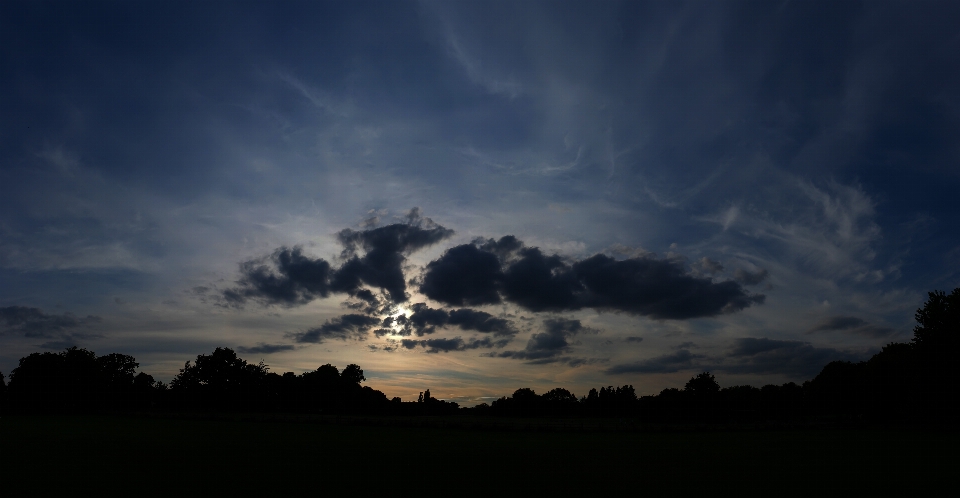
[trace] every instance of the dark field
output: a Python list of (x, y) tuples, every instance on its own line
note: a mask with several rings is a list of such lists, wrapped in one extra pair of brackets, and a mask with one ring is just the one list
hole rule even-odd
[(255, 495), (399, 494), (500, 495), (539, 491), (560, 494), (623, 492), (656, 496), (731, 491), (740, 495), (795, 496), (877, 493), (887, 495), (936, 491), (955, 482), (958, 437), (955, 432), (870, 428), (865, 429), (649, 431), (601, 429), (595, 426), (580, 430), (571, 425), (549, 428), (530, 421), (504, 421), (501, 427), (457, 428), (441, 419), (431, 419), (424, 428), (413, 425), (418, 422), (384, 424), (374, 419), (337, 423), (336, 419), (268, 421), (224, 417), (214, 420), (119, 417), (7, 417), (0, 418), (0, 484), (6, 497), (50, 490), (75, 494), (85, 490), (108, 495), (189, 496), (205, 493)]

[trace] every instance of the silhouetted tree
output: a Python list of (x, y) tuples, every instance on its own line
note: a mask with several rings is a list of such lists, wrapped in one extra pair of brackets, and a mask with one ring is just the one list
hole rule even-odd
[(747, 385), (737, 385), (724, 388), (720, 390), (721, 397), (726, 405), (727, 403), (739, 406), (746, 405), (754, 405), (761, 401), (761, 389)]
[[(432, 397), (429, 389), (420, 393), (418, 400), (417, 409), (418, 413), (426, 415), (435, 415), (455, 413), (460, 406), (454, 402), (449, 402)], [(374, 392), (379, 393), (378, 398), (383, 395), (378, 391)], [(384, 401), (387, 398), (383, 396)]]
[(330, 364), (325, 364), (312, 371), (299, 375), (297, 391), (300, 398), (301, 407), (313, 410), (327, 410), (338, 409), (343, 396), (342, 380), (338, 368)]
[(864, 382), (867, 393), (874, 403), (874, 409), (886, 412), (901, 412), (908, 407), (913, 410), (917, 408), (915, 404), (920, 401), (924, 389), (918, 368), (918, 357), (915, 344), (909, 343), (890, 343), (882, 348), (882, 350), (867, 361)]
[(540, 396), (541, 397), (548, 411), (555, 414), (562, 414), (571, 413), (577, 409), (579, 403), (577, 397), (572, 393), (566, 389), (562, 388), (555, 388)]
[(99, 367), (94, 353), (84, 349), (73, 347), (59, 353), (34, 353), (20, 359), (19, 366), (12, 371), (9, 389), (12, 397), (27, 404), (33, 409), (64, 409), (75, 410), (92, 404), (98, 387)]
[(914, 329), (914, 335), (912, 342), (916, 350), (918, 365), (918, 373), (921, 377), (922, 391), (927, 403), (942, 407), (949, 407), (960, 399), (960, 385), (953, 379), (956, 366), (955, 358), (960, 350), (960, 287), (948, 295), (941, 291), (930, 292), (928, 301), (915, 314), (917, 324)]
[(314, 371), (301, 374), (301, 379), (305, 385), (309, 386), (309, 390), (314, 392), (315, 395), (322, 396), (331, 396), (338, 388), (341, 383), (340, 373), (337, 367), (330, 364), (323, 364)]
[(137, 396), (142, 398), (149, 397), (152, 392), (155, 388), (156, 382), (153, 376), (140, 371), (133, 379), (133, 389)]
[(610, 386), (605, 387), (601, 387), (599, 391), (592, 389), (583, 401), (586, 408), (595, 413), (601, 413), (609, 415), (621, 415), (634, 408), (637, 401), (635, 391), (632, 385), (626, 385), (618, 387)]
[(676, 388), (668, 388), (662, 390), (659, 394), (659, 396), (668, 399), (673, 399), (675, 400), (683, 398), (682, 397), (683, 392)]
[(209, 408), (241, 408), (243, 404), (263, 402), (263, 389), (268, 368), (263, 362), (253, 365), (238, 357), (232, 349), (219, 347), (210, 355), (198, 355), (195, 364), (188, 361), (171, 383), (172, 392)]
[(920, 349), (926, 351), (940, 351), (952, 354), (960, 343), (960, 288), (956, 288), (949, 296), (942, 291), (928, 292), (929, 299), (925, 302), (923, 307), (917, 310), (915, 318), (918, 323), (915, 327), (912, 342)]
[(520, 416), (532, 415), (539, 407), (540, 400), (535, 391), (529, 388), (519, 388), (509, 397), (502, 397), (493, 401), (491, 406), (492, 412), (499, 415)]
[(537, 396), (534, 390), (529, 388), (520, 388), (515, 391), (512, 396), (512, 399), (522, 402), (529, 403), (533, 403), (537, 400)]
[(866, 369), (866, 362), (853, 363), (846, 361), (833, 361), (824, 367), (818, 375), (813, 379), (804, 383), (803, 389), (812, 407), (816, 408), (821, 414), (851, 416), (858, 416), (862, 414), (865, 407), (864, 402), (867, 396), (863, 383), (864, 374)]
[(130, 395), (134, 384), (134, 371), (139, 365), (133, 356), (116, 353), (96, 357), (99, 368), (100, 399), (116, 402), (122, 402)]
[(145, 372), (140, 372), (134, 377), (133, 382), (135, 388), (142, 390), (146, 389), (153, 388), (155, 384), (154, 376), (144, 373)]
[(703, 372), (692, 378), (685, 384), (684, 391), (698, 397), (705, 397), (712, 396), (720, 391), (720, 385), (716, 382), (715, 377), (708, 372)]
[(343, 371), (340, 376), (343, 381), (348, 384), (356, 384), (358, 385), (367, 379), (363, 376), (363, 371), (358, 364), (349, 364)]
[(6, 386), (5, 379), (1, 371), (0, 374), (0, 413), (3, 412), (6, 406), (6, 390), (7, 392)]

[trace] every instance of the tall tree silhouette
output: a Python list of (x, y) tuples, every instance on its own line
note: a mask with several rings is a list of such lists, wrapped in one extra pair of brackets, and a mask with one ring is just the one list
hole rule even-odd
[(955, 359), (960, 347), (960, 288), (956, 288), (949, 296), (942, 291), (935, 291), (928, 293), (929, 298), (922, 308), (918, 309), (915, 315), (916, 323), (912, 342), (916, 350), (919, 374), (923, 377), (922, 381), (925, 399), (934, 405), (949, 407), (960, 397), (960, 386), (954, 379), (956, 364)]
[(6, 407), (6, 392), (7, 390), (4, 376), (0, 371), (0, 414), (4, 411)]
[(133, 356), (116, 353), (112, 353), (95, 358), (99, 368), (99, 396), (103, 401), (120, 402), (131, 396), (135, 377), (134, 373), (139, 364)]
[(559, 415), (573, 413), (578, 407), (578, 398), (571, 392), (563, 388), (555, 388), (540, 396), (543, 405), (548, 414)]
[(914, 335), (912, 342), (920, 349), (926, 351), (938, 350), (946, 353), (955, 351), (960, 343), (960, 288), (956, 288), (948, 296), (942, 291), (933, 291), (928, 293), (929, 298), (922, 307), (916, 311), (915, 318), (918, 323), (914, 328)]
[(349, 364), (343, 371), (340, 376), (343, 381), (348, 384), (354, 384), (358, 385), (366, 379), (360, 366), (356, 364)]
[(708, 372), (702, 372), (689, 380), (685, 385), (684, 391), (692, 394), (697, 397), (709, 397), (714, 395), (720, 391), (720, 387), (713, 375)]
[(183, 398), (214, 408), (239, 408), (246, 403), (261, 401), (268, 368), (262, 363), (253, 365), (238, 357), (231, 348), (218, 348), (210, 355), (198, 355), (194, 364), (188, 361), (171, 382), (171, 391)]

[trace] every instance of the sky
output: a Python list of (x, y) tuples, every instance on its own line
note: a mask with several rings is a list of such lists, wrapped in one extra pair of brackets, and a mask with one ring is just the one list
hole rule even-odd
[(811, 380), (830, 360), (865, 361), (887, 343), (910, 341), (915, 313), (931, 290), (960, 288), (960, 139), (960, 3), (946, 1), (390, 2), (72, 2), (6, 1), (0, 4), (0, 371), (8, 376), (23, 355), (75, 346), (136, 356), (142, 370), (167, 383), (186, 362), (223, 346), (278, 373), (357, 363), (373, 388), (411, 402), (422, 391), (472, 407), (529, 386), (539, 393), (561, 386), (582, 397), (591, 388), (631, 384), (642, 396), (681, 386), (699, 371), (711, 371), (722, 386)]

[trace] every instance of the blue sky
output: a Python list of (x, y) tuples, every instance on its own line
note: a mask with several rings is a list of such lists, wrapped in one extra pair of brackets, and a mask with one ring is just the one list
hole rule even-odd
[(373, 387), (408, 400), (424, 389), (468, 405), (523, 388), (566, 387), (581, 396), (592, 386), (633, 384), (642, 395), (681, 385), (698, 371), (711, 370), (723, 386), (808, 380), (831, 359), (864, 360), (886, 343), (910, 339), (914, 314), (930, 290), (960, 287), (959, 143), (960, 117), (960, 10), (955, 2), (284, 2), (3, 2), (0, 12), (0, 371), (7, 375), (24, 354), (76, 345), (98, 352), (133, 354), (146, 372), (168, 381), (186, 361), (225, 345), (280, 372), (359, 363)]

